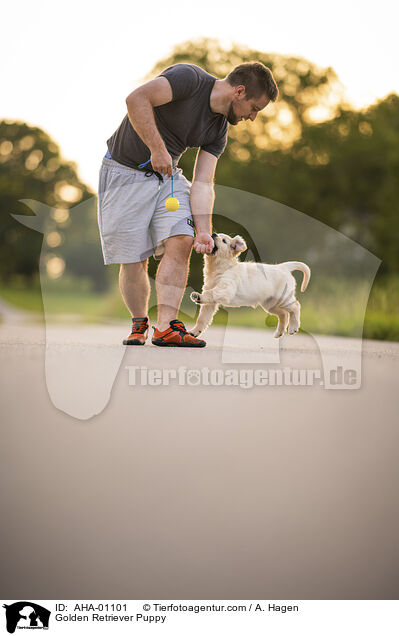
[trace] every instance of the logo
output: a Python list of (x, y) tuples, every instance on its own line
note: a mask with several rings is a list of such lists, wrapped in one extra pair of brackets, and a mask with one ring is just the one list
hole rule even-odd
[[(234, 233), (244, 237), (248, 246), (247, 260), (259, 263), (281, 262), (296, 255), (318, 272), (320, 289), (324, 289), (322, 274), (328, 283), (324, 297), (330, 306), (337, 306), (343, 301), (351, 317), (351, 343), (336, 345), (323, 334), (309, 332), (310, 346), (320, 354), (321, 376), (325, 389), (357, 389), (361, 387), (363, 325), (372, 284), (381, 261), (361, 246), (341, 233), (313, 218), (275, 201), (236, 188), (214, 185), (217, 204), (215, 219), (217, 226), (227, 233)], [(106, 347), (107, 361), (104, 365), (104, 346), (89, 347), (83, 358), (80, 346), (64, 346), (58, 325), (47, 319), (47, 312), (54, 299), (49, 256), (55, 266), (54, 277), (64, 271), (65, 261), (43, 250), (40, 259), (40, 281), (46, 328), (44, 371), (49, 397), (56, 408), (72, 417), (84, 420), (98, 416), (109, 402), (125, 351), (122, 347)], [(223, 315), (227, 320), (222, 339), (214, 351), (223, 365), (259, 364), (268, 365), (280, 365), (284, 348), (268, 329), (259, 330), (249, 345), (249, 333), (244, 334), (245, 346), (237, 346), (237, 332), (234, 327), (233, 316), (234, 308), (227, 308)], [(75, 220), (81, 215), (93, 214), (96, 207), (96, 200), (94, 196), (68, 210), (53, 208), (33, 199), (20, 199), (35, 214), (25, 215), (12, 214), (13, 218), (26, 226), (45, 235), (43, 245), (47, 244), (55, 220), (62, 224), (70, 219), (72, 234), (64, 236), (72, 241)], [(65, 270), (67, 274), (92, 277), (92, 269), (82, 270), (79, 256), (72, 258)], [(189, 320), (196, 321), (195, 305), (189, 299), (193, 288), (187, 286), (183, 300), (183, 311)], [(324, 314), (318, 311), (319, 300), (316, 294), (313, 300), (308, 296), (317, 323), (323, 327)], [(152, 279), (149, 309), (156, 307), (155, 281)], [(343, 283), (330, 288), (330, 282), (339, 274)], [(190, 375), (191, 387), (197, 382), (196, 376)], [(186, 217), (187, 224), (193, 227), (193, 219)], [(343, 296), (343, 289), (347, 290), (347, 302)], [(282, 232), (282, 228), (290, 228), (290, 232)], [(65, 300), (65, 314), (69, 311)], [(199, 279), (196, 284), (198, 290), (200, 285)], [(229, 210), (228, 217), (223, 211)]]
[(29, 601), (21, 601), (8, 605), (4, 604), (3, 606), (6, 610), (6, 625), (8, 633), (14, 633), (16, 629), (48, 629), (49, 619), (51, 612), (45, 608), (39, 605)]

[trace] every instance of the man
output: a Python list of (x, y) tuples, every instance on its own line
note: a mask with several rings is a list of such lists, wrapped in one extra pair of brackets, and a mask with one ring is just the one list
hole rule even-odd
[[(144, 345), (148, 331), (148, 305), (150, 286), (147, 270), (149, 257), (162, 258), (157, 270), (156, 285), (158, 312), (157, 327), (153, 333), (152, 344), (160, 346), (203, 347), (206, 343), (187, 332), (184, 325), (177, 317), (187, 280), (189, 260), (193, 244), (197, 253), (210, 254), (214, 247), (211, 224), (214, 196), (213, 181), (217, 162), (227, 143), (228, 124), (235, 125), (242, 120), (255, 120), (258, 112), (277, 99), (278, 90), (271, 71), (260, 62), (240, 64), (221, 81), (194, 64), (176, 64), (164, 70), (159, 76), (136, 89), (126, 98), (127, 114), (119, 127), (107, 142), (108, 151), (103, 160), (100, 172), (98, 218), (105, 264), (120, 263), (119, 281), (122, 297), (132, 316), (132, 333), (122, 342), (127, 345)], [(177, 164), (186, 147), (198, 147), (192, 184), (185, 178)], [(173, 182), (173, 194), (180, 204), (178, 210), (171, 212), (166, 209), (165, 202), (171, 195)]]

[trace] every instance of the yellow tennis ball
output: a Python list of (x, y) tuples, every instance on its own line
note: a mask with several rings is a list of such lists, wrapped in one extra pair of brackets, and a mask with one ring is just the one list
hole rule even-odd
[(175, 197), (171, 197), (167, 199), (165, 203), (165, 206), (168, 211), (174, 211), (178, 210), (179, 206), (179, 201)]

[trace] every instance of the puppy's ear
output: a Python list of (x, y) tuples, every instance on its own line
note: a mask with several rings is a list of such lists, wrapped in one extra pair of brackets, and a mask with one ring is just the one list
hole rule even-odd
[(233, 252), (239, 253), (247, 249), (247, 246), (245, 241), (241, 236), (237, 235), (232, 240), (230, 244), (230, 247), (235, 251)]

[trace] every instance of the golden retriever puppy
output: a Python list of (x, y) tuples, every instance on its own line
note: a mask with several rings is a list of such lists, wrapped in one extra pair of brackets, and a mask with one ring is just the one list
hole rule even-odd
[(298, 331), (300, 324), (300, 304), (295, 297), (296, 282), (291, 272), (298, 269), (304, 273), (300, 292), (305, 292), (310, 278), (310, 269), (305, 263), (293, 261), (270, 265), (253, 262), (239, 262), (238, 255), (248, 248), (242, 236), (231, 237), (221, 233), (213, 233), (214, 248), (211, 254), (204, 256), (204, 285), (201, 293), (191, 292), (190, 299), (201, 306), (197, 322), (191, 333), (196, 336), (202, 333), (211, 323), (213, 317), (219, 306), (232, 307), (249, 306), (254, 308), (260, 305), (265, 311), (278, 317), (278, 323), (274, 336), (277, 338), (282, 336), (288, 327), (288, 333), (293, 334)]

